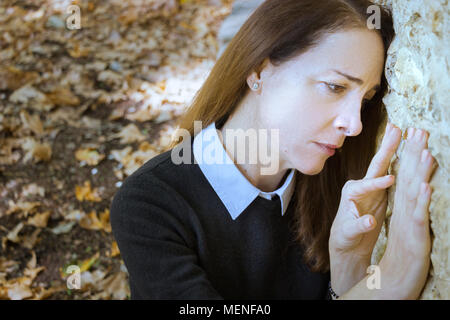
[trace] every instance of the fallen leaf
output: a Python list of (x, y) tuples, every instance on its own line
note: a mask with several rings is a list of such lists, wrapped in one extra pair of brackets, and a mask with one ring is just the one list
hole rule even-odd
[(100, 253), (98, 252), (91, 257), (85, 260), (78, 264), (78, 265), (80, 268), (80, 273), (81, 273), (90, 269), (91, 266), (96, 262), (100, 255)]
[(21, 193), (21, 197), (24, 198), (34, 195), (38, 195), (42, 197), (44, 197), (45, 193), (45, 188), (41, 186), (39, 186), (35, 183), (31, 183), (24, 186)]
[(118, 245), (116, 241), (113, 241), (111, 247), (110, 253), (110, 257), (114, 257), (120, 254), (120, 249), (119, 251)]
[(36, 267), (36, 255), (34, 251), (32, 251), (32, 256), (27, 264), (26, 268), (23, 273), (23, 276), (16, 278), (8, 280), (0, 289), (0, 298), (4, 299), (19, 300), (32, 297), (34, 293), (30, 287), (34, 279), (38, 273), (45, 269), (45, 266)]
[(23, 159), (25, 163), (32, 159), (36, 162), (43, 161), (49, 161), (51, 157), (52, 153), (52, 149), (48, 143), (41, 143), (37, 141), (30, 137), (24, 139), (22, 146), (23, 149), (26, 153)]
[(121, 131), (117, 133), (110, 136), (108, 140), (120, 138), (120, 142), (121, 144), (125, 144), (134, 142), (138, 142), (142, 141), (146, 139), (146, 136), (143, 135), (135, 124), (129, 124), (121, 129)]
[(99, 195), (98, 193), (98, 189), (96, 188), (92, 190), (91, 189), (90, 180), (89, 182), (88, 180), (84, 182), (84, 186), (80, 186), (76, 185), (75, 190), (76, 197), (78, 201), (89, 201), (98, 202), (102, 200)]
[(102, 229), (109, 233), (111, 232), (110, 217), (110, 212), (108, 208), (107, 208), (102, 212), (100, 214), (100, 220), (102, 225)]
[(9, 98), (10, 101), (14, 103), (20, 103), (25, 104), (36, 110), (41, 111), (50, 111), (55, 105), (48, 99), (46, 95), (29, 84), (28, 84), (13, 92)]
[(78, 44), (80, 43), (75, 43), (74, 47), (71, 49), (69, 49), (67, 50), (71, 57), (76, 58), (84, 57), (88, 56), (89, 53), (89, 49), (87, 48), (83, 48)]
[(20, 242), (20, 238), (18, 235), (18, 234), (22, 229), (24, 226), (23, 222), (20, 222), (7, 234), (6, 239), (13, 242), (17, 243)]
[(64, 106), (65, 105), (72, 106), (76, 106), (80, 104), (80, 101), (78, 97), (74, 95), (70, 89), (63, 87), (61, 87), (49, 93), (47, 93), (47, 96), (53, 104), (58, 105)]
[(23, 201), (15, 202), (14, 201), (10, 199), (8, 202), (9, 208), (6, 212), (7, 215), (17, 212), (22, 212), (25, 218), (27, 217), (29, 213), (33, 213), (36, 209), (41, 203), (38, 201), (31, 202), (27, 201)]
[(29, 287), (30, 283), (29, 284), (29, 279), (25, 277), (15, 279), (6, 285), (6, 296), (4, 292), (2, 299), (21, 300), (34, 296), (32, 291)]
[(60, 285), (55, 287), (51, 287), (47, 289), (42, 287), (37, 287), (32, 289), (33, 291), (33, 297), (29, 299), (34, 300), (41, 300), (45, 299), (49, 297), (56, 292), (64, 291), (68, 290), (66, 285)]
[(37, 72), (24, 72), (18, 69), (8, 65), (8, 67), (0, 69), (0, 90), (15, 90), (34, 80), (39, 77)]
[(85, 271), (80, 273), (81, 286), (80, 290), (82, 291), (86, 291), (90, 288), (96, 289), (97, 286), (99, 282), (100, 281), (106, 276), (107, 272), (103, 270), (97, 269), (98, 270), (90, 271)]
[(105, 155), (100, 153), (96, 150), (92, 148), (80, 148), (75, 152), (75, 156), (77, 160), (81, 161), (85, 161), (88, 165), (96, 165), (105, 158)]
[(28, 217), (27, 224), (32, 225), (36, 227), (43, 228), (47, 226), (48, 220), (51, 214), (51, 211), (46, 211), (42, 213), (37, 213), (33, 216), (29, 218)]
[(73, 220), (78, 221), (86, 215), (85, 212), (84, 212), (80, 210), (73, 210), (64, 216), (64, 219), (69, 220)]
[(42, 229), (38, 228), (29, 236), (23, 236), (22, 242), (22, 246), (28, 249), (33, 249), (36, 243), (40, 241), (40, 237), (39, 239), (38, 236)]
[(124, 272), (120, 271), (108, 277), (99, 282), (97, 289), (101, 291), (95, 295), (94, 295), (92, 299), (118, 299), (122, 300), (127, 298), (130, 294), (130, 290), (128, 280), (128, 275)]
[(73, 227), (76, 223), (76, 221), (70, 221), (68, 222), (62, 222), (60, 223), (55, 227), (51, 229), (50, 229), (52, 233), (56, 234), (60, 234), (70, 232)]
[(20, 117), (22, 121), (24, 128), (29, 129), (36, 135), (40, 135), (44, 133), (43, 127), (42, 123), (38, 114), (30, 115), (27, 111), (21, 110), (20, 113)]
[(89, 214), (87, 214), (79, 220), (79, 225), (83, 228), (91, 230), (104, 230), (107, 232), (111, 232), (111, 229), (109, 221), (109, 209), (107, 209), (102, 213), (100, 215), (100, 220), (98, 217), (95, 211), (96, 210), (92, 210)]

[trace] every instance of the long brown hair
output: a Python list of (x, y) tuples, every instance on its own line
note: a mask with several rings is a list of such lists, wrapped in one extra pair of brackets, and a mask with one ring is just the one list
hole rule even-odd
[[(221, 128), (248, 90), (246, 79), (253, 71), (258, 71), (266, 56), (276, 66), (306, 51), (319, 41), (324, 34), (352, 28), (367, 28), (367, 8), (374, 4), (366, 0), (265, 0), (245, 22), (216, 62), (209, 75), (195, 96), (192, 103), (183, 116), (178, 119), (178, 128), (188, 130), (192, 138), (194, 134), (194, 121), (201, 121), (203, 128), (216, 121), (216, 128)], [(381, 100), (388, 86), (383, 71), (381, 87), (371, 101), (363, 107), (361, 117), (364, 130), (357, 136), (347, 138), (341, 152), (328, 159), (319, 175), (308, 176), (296, 171), (297, 179), (291, 205), (295, 206), (294, 224), (296, 240), (303, 248), (303, 260), (313, 272), (327, 272), (329, 268), (329, 259), (328, 244), (331, 226), (337, 212), (340, 200), (341, 190), (348, 179), (362, 179), (376, 150), (376, 137), (387, 113)], [(375, 29), (382, 37), (386, 53), (394, 34), (391, 16), (384, 8), (380, 7), (381, 17), (380, 29)], [(171, 149), (181, 142), (179, 138), (173, 140), (166, 150)]]

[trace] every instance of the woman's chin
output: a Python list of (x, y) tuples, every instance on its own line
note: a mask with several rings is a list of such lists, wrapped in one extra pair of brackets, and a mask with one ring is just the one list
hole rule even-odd
[(321, 165), (304, 167), (297, 169), (297, 170), (306, 175), (316, 175), (320, 173), (323, 169), (324, 167), (324, 163)]

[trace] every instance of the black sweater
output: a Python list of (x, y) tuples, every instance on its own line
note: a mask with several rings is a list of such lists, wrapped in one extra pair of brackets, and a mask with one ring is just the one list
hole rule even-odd
[[(294, 243), (291, 222), (294, 215), (293, 206), (289, 205), (284, 217), (280, 213), (280, 199), (277, 195), (272, 201), (258, 196), (234, 221), (196, 163), (175, 165), (171, 160), (171, 149), (151, 159), (126, 179), (114, 197), (110, 209), (110, 219), (113, 233), (128, 271), (132, 299), (326, 299), (330, 273), (313, 273), (301, 262), (301, 251), (298, 244)], [(191, 147), (191, 160), (194, 158)]]

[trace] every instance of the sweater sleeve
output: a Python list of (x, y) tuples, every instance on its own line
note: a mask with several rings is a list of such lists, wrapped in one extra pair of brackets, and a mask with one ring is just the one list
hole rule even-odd
[(115, 195), (110, 208), (110, 219), (113, 235), (118, 245), (123, 260), (128, 271), (131, 290), (131, 299), (223, 299), (209, 281), (205, 272), (199, 265), (196, 253), (187, 243), (186, 239), (193, 231), (175, 214), (184, 209), (179, 199), (177, 199), (160, 184), (155, 181), (148, 181), (148, 175), (136, 177), (132, 175), (125, 182)]

